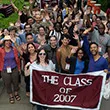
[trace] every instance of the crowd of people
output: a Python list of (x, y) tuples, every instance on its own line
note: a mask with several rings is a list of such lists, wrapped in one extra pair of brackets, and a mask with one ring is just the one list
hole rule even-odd
[[(34, 0), (29, 0), (30, 5), (29, 9), (24, 6), (22, 11), (17, 9), (13, 2), (11, 2), (14, 8), (18, 13), (19, 18), (14, 24), (10, 24), (8, 28), (4, 28), (0, 29), (0, 66), (1, 76), (6, 87), (7, 91), (9, 95), (9, 100), (11, 104), (15, 103), (15, 99), (18, 101), (22, 99), (18, 92), (19, 88), (20, 78), (21, 73), (23, 73), (25, 79), (26, 87), (26, 94), (29, 98), (30, 92), (30, 79), (29, 66), (35, 63), (36, 67), (40, 67), (44, 70), (54, 71), (59, 72), (63, 74), (77, 74), (97, 71), (104, 70), (107, 74), (107, 79), (110, 79), (109, 73), (110, 69), (110, 7), (106, 13), (102, 16), (98, 14), (94, 14), (94, 12), (91, 6), (87, 5), (87, 2), (84, 0), (82, 0), (79, 5), (79, 0), (68, 0), (71, 2), (66, 3), (66, 0), (60, 1), (58, 5), (51, 8), (53, 9), (48, 9), (48, 4), (43, 8), (45, 9), (40, 9), (39, 5), (34, 6)], [(39, 110), (43, 108), (38, 106)], [(13, 83), (13, 89), (11, 88)]]

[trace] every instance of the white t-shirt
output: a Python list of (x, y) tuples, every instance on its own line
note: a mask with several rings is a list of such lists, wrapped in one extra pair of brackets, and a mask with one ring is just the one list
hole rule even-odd
[(37, 62), (35, 61), (30, 65), (30, 69), (33, 69), (46, 71), (55, 71), (55, 64), (52, 64), (54, 63), (50, 60), (49, 59), (49, 64), (47, 66), (43, 66), (39, 64), (35, 63)]

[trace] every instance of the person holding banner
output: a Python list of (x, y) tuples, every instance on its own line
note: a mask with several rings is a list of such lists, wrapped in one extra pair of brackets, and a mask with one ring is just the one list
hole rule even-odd
[(87, 39), (86, 35), (89, 31), (91, 29), (88, 29), (83, 32), (84, 36), (83, 37), (84, 42), (83, 46), (84, 44), (84, 49), (88, 55), (89, 57), (89, 61), (88, 72), (93, 72), (98, 71), (105, 70), (105, 72), (108, 72), (108, 63), (106, 59), (102, 56), (99, 54), (99, 47), (97, 43), (95, 42), (91, 42), (90, 45)]
[(28, 43), (27, 46), (27, 53), (22, 52), (20, 53), (22, 56), (25, 62), (25, 72), (24, 70), (25, 76), (26, 90), (26, 96), (29, 97), (30, 95), (30, 73), (28, 72), (29, 70), (29, 65), (36, 60), (37, 53), (36, 49), (36, 45), (35, 47), (34, 43)]
[(34, 61), (36, 60), (37, 53), (36, 49), (40, 46), (38, 44), (33, 42), (34, 38), (33, 40), (32, 33), (27, 33), (26, 35), (26, 39), (27, 43), (23, 44), (21, 45), (23, 46), (18, 46), (18, 45), (15, 39), (12, 39), (15, 46), (19, 52), (21, 56), (21, 58), (22, 58), (24, 62), (23, 67), (23, 69), (25, 65), (25, 67), (26, 73), (25, 71), (23, 71), (27, 74), (25, 74), (25, 78), (23, 79), (25, 79), (26, 87), (26, 96), (29, 97), (30, 95), (30, 78), (29, 74), (30, 76), (29, 72), (26, 71), (29, 71), (28, 68), (29, 70), (29, 64), (30, 64)]
[[(48, 55), (44, 47), (41, 47), (39, 50), (38, 48), (37, 57), (36, 61), (31, 64), (31, 66), (35, 66), (34, 67), (39, 70), (50, 71), (55, 71), (55, 63), (54, 65), (52, 61), (48, 59)], [(37, 106), (37, 110), (45, 110), (46, 108), (42, 106), (38, 105)]]
[[(31, 92), (30, 97), (30, 102), (37, 105), (37, 110), (44, 110), (48, 108), (48, 109), (49, 110), (68, 110), (73, 109), (71, 110), (77, 109), (86, 110), (90, 109), (89, 110), (95, 109), (93, 110), (99, 110), (101, 99), (102, 93), (99, 93), (103, 91), (102, 83), (104, 87), (104, 84), (106, 75), (107, 74), (102, 71), (98, 72), (91, 72), (87, 74), (76, 75), (64, 74), (53, 72), (52, 64), (47, 62), (47, 61), (51, 62), (50, 61), (45, 59), (47, 59), (46, 51), (43, 49), (39, 51), (38, 50), (37, 60), (30, 65), (30, 76), (31, 80), (30, 87)], [(88, 95), (84, 93), (89, 93)], [(47, 108), (44, 108), (44, 106), (47, 107)]]
[(36, 45), (35, 47), (34, 43), (28, 43), (27, 46), (27, 53), (24, 53), (23, 51), (22, 57), (24, 58), (25, 64), (25, 76), (26, 90), (26, 96), (29, 97), (30, 95), (30, 76), (29, 72), (26, 71), (29, 71), (29, 65), (36, 60), (37, 53), (36, 49)]
[(16, 47), (24, 61), (25, 70), (24, 71), (25, 75), (24, 73), (25, 77), (24, 80), (25, 78), (26, 88), (26, 96), (29, 97), (30, 95), (30, 76), (29, 69), (29, 65), (36, 60), (37, 53), (35, 44), (31, 42), (26, 44), (25, 48), (26, 46), (26, 52), (24, 51), (22, 51), (21, 47), (17, 45), (16, 41), (14, 40), (16, 39), (13, 39), (13, 43), (14, 43)]
[(66, 59), (66, 62), (71, 65), (70, 66), (69, 70), (70, 74), (75, 74), (86, 73), (88, 69), (88, 65), (89, 61), (84, 58), (85, 57), (84, 50), (82, 48), (78, 48), (78, 49), (76, 52), (73, 48), (70, 53)]

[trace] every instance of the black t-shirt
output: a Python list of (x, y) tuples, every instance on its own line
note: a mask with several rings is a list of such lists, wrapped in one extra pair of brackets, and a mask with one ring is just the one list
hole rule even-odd
[(29, 61), (30, 63), (29, 54), (23, 52), (22, 58), (23, 56), (25, 63), (26, 65)]

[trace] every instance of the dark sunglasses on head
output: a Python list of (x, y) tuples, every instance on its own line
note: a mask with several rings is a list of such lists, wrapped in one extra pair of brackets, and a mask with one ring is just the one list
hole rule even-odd
[(46, 55), (46, 53), (39, 53), (39, 55)]

